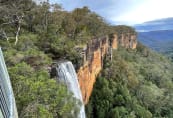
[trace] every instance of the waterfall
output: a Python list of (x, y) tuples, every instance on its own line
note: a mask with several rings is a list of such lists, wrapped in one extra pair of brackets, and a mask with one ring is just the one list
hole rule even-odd
[(2, 52), (0, 47), (0, 118), (18, 118), (16, 106), (14, 97), (12, 88), (10, 79), (8, 73), (4, 60)]
[(56, 66), (57, 75), (60, 81), (64, 82), (67, 86), (67, 88), (74, 94), (74, 98), (75, 97), (81, 101), (82, 103), (82, 104), (80, 111), (80, 115), (79, 113), (78, 118), (83, 118), (87, 117), (85, 115), (85, 111), (83, 101), (82, 96), (79, 85), (77, 76), (74, 68), (72, 63), (70, 61), (66, 61), (66, 62), (59, 63), (57, 67)]

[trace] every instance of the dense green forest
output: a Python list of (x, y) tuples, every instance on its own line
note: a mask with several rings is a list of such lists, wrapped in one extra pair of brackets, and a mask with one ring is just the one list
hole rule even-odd
[(133, 50), (121, 49), (115, 50), (114, 53), (112, 62), (105, 60), (105, 66), (97, 80), (90, 100), (86, 108), (88, 118), (150, 118), (154, 117), (159, 118), (172, 118), (173, 116), (173, 66), (172, 62), (165, 57), (150, 50), (138, 43), (137, 49), (132, 51)]
[[(68, 92), (66, 86), (49, 77), (49, 65), (55, 60), (64, 59), (72, 61), (76, 65), (80, 65), (81, 58), (78, 52), (78, 48), (84, 45), (93, 38), (102, 36), (116, 32), (134, 31), (134, 29), (127, 26), (112, 26), (109, 24), (100, 16), (88, 9), (89, 7), (77, 8), (70, 12), (65, 11), (59, 4), (50, 4), (45, 2), (40, 4), (36, 4), (31, 0), (0, 0), (0, 46), (2, 47), (12, 84), (15, 96), (19, 117), (20, 118), (76, 118), (79, 111), (80, 103), (78, 100), (73, 97), (72, 93)], [(104, 68), (94, 87), (94, 90), (89, 103), (86, 108), (88, 118), (97, 118), (118, 117), (122, 118), (129, 117), (133, 118), (137, 117), (141, 118), (158, 117), (173, 117), (173, 65), (167, 58), (153, 52), (140, 44), (136, 50), (128, 50), (121, 48), (114, 51), (113, 60), (105, 59), (105, 63)]]

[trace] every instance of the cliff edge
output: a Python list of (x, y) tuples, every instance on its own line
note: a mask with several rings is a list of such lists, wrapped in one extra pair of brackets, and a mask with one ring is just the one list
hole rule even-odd
[(92, 90), (97, 77), (102, 69), (103, 65), (103, 60), (107, 55), (110, 59), (112, 56), (112, 50), (118, 49), (118, 47), (122, 47), (126, 48), (135, 49), (137, 45), (136, 33), (134, 32), (125, 32), (127, 33), (121, 32), (117, 32), (108, 36), (103, 37), (91, 40), (83, 50), (81, 54), (82, 54), (83, 58), (83, 63), (81, 67), (79, 69), (77, 75), (78, 75), (78, 79), (80, 86), (84, 103), (85, 103), (86, 105), (89, 100), (90, 95), (91, 97)]

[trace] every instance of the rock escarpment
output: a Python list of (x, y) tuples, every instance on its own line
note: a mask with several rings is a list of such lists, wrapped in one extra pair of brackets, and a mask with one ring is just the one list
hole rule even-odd
[(135, 49), (137, 44), (136, 35), (135, 33), (122, 33), (120, 34), (116, 33), (112, 35), (108, 37), (108, 36), (103, 37), (91, 40), (83, 50), (82, 52), (83, 60), (83, 64), (79, 69), (77, 75), (78, 75), (78, 79), (80, 86), (80, 87), (82, 94), (83, 100), (85, 104), (89, 101), (89, 98), (91, 95), (94, 83), (95, 83), (96, 79), (102, 68), (103, 64), (103, 60), (105, 56), (109, 56), (111, 59), (112, 55), (112, 51), (113, 49), (117, 49), (119, 47), (123, 47), (128, 48)]

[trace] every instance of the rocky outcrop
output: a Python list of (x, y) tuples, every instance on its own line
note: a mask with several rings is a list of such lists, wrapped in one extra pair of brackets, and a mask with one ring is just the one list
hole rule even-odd
[(135, 49), (137, 45), (136, 34), (132, 33), (125, 33), (121, 34), (114, 34), (112, 38), (112, 42), (111, 45), (113, 49), (118, 49), (116, 48), (121, 47)]
[(100, 72), (102, 68), (103, 64), (103, 60), (106, 55), (111, 57), (112, 49), (116, 49), (121, 46), (122, 47), (128, 48), (135, 49), (137, 44), (136, 36), (137, 35), (128, 33), (126, 34), (122, 34), (120, 35), (114, 34), (109, 37), (107, 36), (100, 38), (91, 40), (83, 50), (83, 52), (81, 53), (83, 56), (83, 64), (79, 69), (77, 74), (78, 76), (78, 80), (80, 85), (81, 93), (82, 91), (83, 100), (85, 104), (89, 101), (89, 98), (91, 95), (94, 83), (95, 83), (96, 79)]
[(111, 46), (113, 49), (117, 49), (118, 47), (118, 35), (116, 34), (114, 34), (112, 40)]

